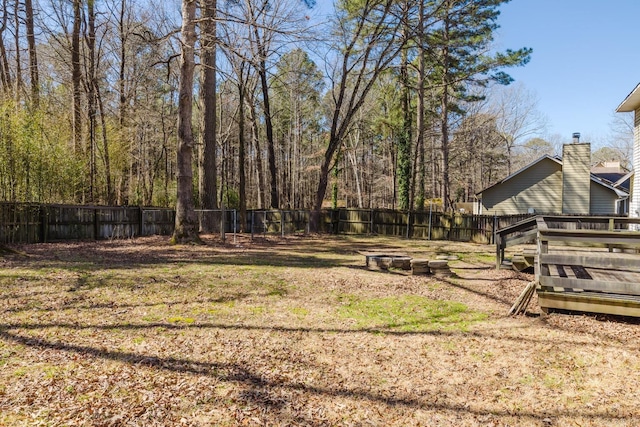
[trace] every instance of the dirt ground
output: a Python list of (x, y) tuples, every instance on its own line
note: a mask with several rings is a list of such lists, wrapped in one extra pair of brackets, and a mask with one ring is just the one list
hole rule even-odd
[[(535, 296), (525, 317), (505, 315), (532, 276), (494, 268), (493, 246), (366, 237), (321, 236), (230, 238), (223, 244), (216, 236), (205, 236), (205, 245), (170, 246), (164, 236), (130, 240), (9, 246), (0, 256), (0, 425), (13, 426), (431, 426), (637, 426), (640, 422), (640, 326), (635, 320), (574, 314), (540, 315)], [(372, 271), (366, 268), (364, 253), (396, 253), (429, 260), (442, 253), (459, 258), (448, 262), (455, 274), (451, 277), (413, 276), (402, 270)]]

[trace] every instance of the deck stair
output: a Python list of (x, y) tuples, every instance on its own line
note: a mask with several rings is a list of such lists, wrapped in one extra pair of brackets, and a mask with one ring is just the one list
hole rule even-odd
[(524, 271), (528, 269), (533, 269), (535, 264), (536, 248), (524, 248), (522, 251), (514, 253), (511, 259), (511, 264), (513, 269), (517, 271)]

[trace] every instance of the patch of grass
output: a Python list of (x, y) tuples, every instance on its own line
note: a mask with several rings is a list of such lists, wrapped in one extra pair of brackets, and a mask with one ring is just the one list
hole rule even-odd
[(159, 321), (161, 320), (161, 316), (150, 314), (151, 315), (146, 315), (142, 316), (142, 320), (146, 322), (154, 323)]
[(26, 368), (25, 367), (22, 367), (15, 369), (13, 373), (14, 376), (20, 378), (24, 377), (27, 373), (28, 372)]
[(338, 310), (338, 314), (344, 318), (348, 318), (356, 320), (358, 326), (364, 328), (376, 328), (407, 331), (456, 330), (467, 330), (470, 324), (485, 319), (486, 314), (469, 310), (467, 306), (459, 302), (432, 300), (425, 297), (410, 295), (403, 296), (368, 299), (349, 298)]
[(190, 317), (176, 316), (172, 316), (174, 317), (170, 317), (166, 320), (170, 323), (181, 324), (193, 324), (195, 321), (195, 319)]
[(560, 389), (564, 386), (564, 381), (560, 378), (556, 376), (550, 374), (546, 374), (544, 378), (543, 382), (546, 387), (550, 389)]
[(58, 366), (46, 365), (41, 369), (46, 379), (53, 379), (57, 378), (61, 375), (62, 371), (62, 368)]
[(287, 295), (288, 294), (288, 290), (282, 287), (275, 286), (271, 286), (268, 290), (266, 295), (269, 296), (273, 296), (282, 297)]
[(267, 312), (267, 308), (263, 306), (253, 306), (248, 308), (251, 314), (256, 315), (262, 315), (266, 313)]
[(305, 317), (309, 315), (310, 314), (310, 310), (307, 309), (302, 307), (292, 307), (291, 309), (290, 307), (290, 312), (295, 315), (299, 317)]

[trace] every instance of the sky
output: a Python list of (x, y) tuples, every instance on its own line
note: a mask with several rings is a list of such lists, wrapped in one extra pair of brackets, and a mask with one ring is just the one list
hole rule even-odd
[[(611, 133), (611, 123), (617, 107), (640, 81), (640, 46), (634, 46), (634, 42), (640, 39), (640, 0), (512, 0), (501, 7), (498, 22), (500, 27), (495, 35), (496, 48), (500, 50), (527, 47), (533, 48), (532, 60), (525, 66), (505, 70), (515, 79), (538, 98), (538, 110), (548, 118), (547, 132), (539, 136), (547, 138), (555, 134), (562, 138), (560, 142), (570, 142), (573, 132), (581, 132), (583, 142), (591, 142), (595, 146), (607, 145)], [(317, 5), (314, 12), (322, 16), (331, 12), (333, 0), (317, 0)]]
[(615, 110), (640, 81), (640, 47), (633, 43), (640, 39), (640, 26), (637, 21), (640, 16), (640, 0), (513, 0), (502, 7), (498, 22), (501, 26), (496, 35), (496, 41), (501, 49), (527, 47), (534, 49), (531, 60), (526, 66), (507, 70), (509, 74), (528, 89), (536, 94), (538, 99), (538, 108), (549, 120), (548, 134), (559, 134), (569, 141), (573, 132), (581, 132), (583, 142), (591, 142), (595, 145), (606, 144), (607, 137), (611, 134), (610, 126)]

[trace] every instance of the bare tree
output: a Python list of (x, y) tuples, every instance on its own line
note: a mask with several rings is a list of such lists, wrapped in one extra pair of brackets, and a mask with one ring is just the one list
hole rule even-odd
[(26, 35), (28, 43), (29, 61), (29, 69), (31, 81), (31, 99), (32, 105), (37, 109), (39, 105), (40, 87), (36, 43), (35, 39), (34, 16), (34, 12), (32, 0), (24, 0), (25, 10), (25, 17)]
[(72, 73), (73, 113), (73, 144), (77, 155), (82, 151), (82, 115), (81, 92), (81, 80), (80, 43), (81, 17), (81, 0), (73, 0), (73, 27), (71, 37), (71, 63)]
[(614, 113), (610, 125), (610, 135), (608, 139), (608, 145), (619, 152), (622, 165), (626, 167), (632, 164), (633, 158), (634, 126), (634, 117), (632, 113)]
[(244, 34), (248, 45), (242, 44), (240, 50), (230, 43), (225, 47), (250, 61), (258, 76), (259, 85), (269, 170), (270, 206), (277, 209), (280, 205), (277, 158), (273, 119), (274, 113), (272, 105), (269, 77), (272, 62), (284, 45), (294, 40), (301, 40), (305, 36), (307, 21), (299, 6), (301, 2), (309, 7), (314, 3), (307, 0), (244, 0), (232, 2), (236, 7), (227, 9), (221, 19), (221, 25), (234, 26), (237, 37), (239, 29), (244, 25)]
[(8, 0), (2, 0), (2, 7), (1, 11), (2, 15), (0, 18), (0, 80), (2, 84), (3, 91), (6, 93), (10, 93), (12, 85), (10, 69), (7, 51), (4, 40), (4, 35), (7, 28), (9, 12), (8, 9)]
[(504, 87), (495, 87), (493, 91), (489, 96), (492, 102), (488, 109), (496, 119), (496, 126), (503, 142), (507, 155), (507, 174), (511, 174), (513, 170), (514, 150), (517, 145), (523, 143), (532, 137), (541, 135), (546, 131), (548, 119), (538, 110), (538, 100), (534, 93), (526, 89), (524, 85), (519, 83)]
[(320, 214), (328, 184), (328, 180), (335, 154), (344, 139), (356, 112), (360, 109), (380, 74), (385, 71), (403, 47), (397, 37), (401, 26), (401, 19), (394, 19), (394, 9), (396, 2), (392, 0), (368, 0), (354, 10), (342, 11), (338, 19), (336, 31), (339, 35), (339, 45), (334, 47), (339, 56), (336, 59), (336, 67), (331, 77), (331, 91), (332, 109), (330, 120), (329, 141), (322, 161), (310, 226), (312, 230), (318, 231)]

